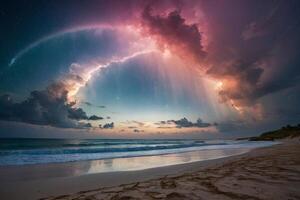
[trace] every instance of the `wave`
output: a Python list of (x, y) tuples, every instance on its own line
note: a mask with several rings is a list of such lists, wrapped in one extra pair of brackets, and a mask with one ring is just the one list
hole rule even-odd
[(85, 139), (87, 140), (53, 139), (0, 139), (0, 150), (26, 149), (47, 148), (52, 148), (75, 147), (95, 147), (115, 145), (155, 145), (162, 144), (166, 145), (181, 144), (191, 144), (189, 143), (200, 144), (205, 142), (201, 140), (192, 140), (194, 141), (188, 140), (124, 140), (116, 139), (112, 140), (108, 139), (97, 139), (93, 140)]
[(253, 148), (261, 146), (266, 146), (272, 144), (269, 142), (228, 141), (210, 141), (188, 140), (33, 140), (28, 140), (24, 141), (11, 141), (10, 145), (6, 140), (5, 146), (0, 140), (0, 165), (14, 165), (35, 164), (50, 163), (65, 162), (85, 160), (102, 159), (117, 158), (169, 154), (200, 150), (212, 150), (217, 149), (219, 150), (233, 148)]
[[(193, 147), (208, 146), (210, 145), (206, 144), (181, 144), (179, 145), (167, 145), (161, 146), (157, 145), (153, 146), (129, 147), (126, 148), (122, 147), (118, 147), (110, 148), (112, 147), (92, 148), (65, 148), (49, 149), (27, 150), (18, 150), (2, 151), (1, 150), (0, 155), (20, 154), (35, 155), (39, 155), (48, 154), (46, 155), (55, 154), (74, 154), (79, 153), (79, 154), (100, 153), (104, 153), (111, 152), (109, 153), (120, 152), (146, 151), (157, 150), (176, 149)], [(213, 144), (216, 145), (226, 145), (226, 143), (220, 143), (218, 144)]]

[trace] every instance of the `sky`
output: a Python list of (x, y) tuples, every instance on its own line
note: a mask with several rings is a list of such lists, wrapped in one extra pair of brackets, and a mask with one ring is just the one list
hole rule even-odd
[(296, 124), (300, 122), (300, 36), (300, 2), (296, 0), (227, 0), (196, 1), (190, 0), (168, 0), (156, 1), (152, 0), (92, 1), (48, 1), (44, 0), (32, 1), (18, 0), (20, 1), (1, 1), (0, 12), (0, 137), (120, 138), (229, 138), (250, 136), (288, 124)]

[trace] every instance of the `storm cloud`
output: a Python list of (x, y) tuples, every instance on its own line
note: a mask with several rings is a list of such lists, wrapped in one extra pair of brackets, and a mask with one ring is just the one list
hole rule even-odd
[(89, 117), (88, 120), (101, 120), (105, 118), (101, 117), (100, 117), (96, 115), (93, 115)]
[(17, 121), (40, 125), (48, 125), (56, 127), (69, 128), (87, 128), (91, 127), (91, 124), (78, 121), (83, 120), (97, 120), (102, 118), (95, 115), (88, 117), (86, 113), (80, 108), (75, 107), (75, 102), (68, 103), (67, 98), (68, 92), (65, 88), (65, 84), (59, 82), (49, 85), (45, 90), (37, 91), (32, 91), (27, 99), (19, 103), (15, 103), (10, 95), (4, 95), (0, 97), (0, 119), (10, 121)]
[[(296, 67), (300, 64), (299, 55), (299, 47), (300, 41), (298, 36), (300, 33), (299, 25), (300, 21), (299, 14), (299, 4), (296, 0), (288, 3), (280, 0), (272, 3), (267, 1), (263, 2), (249, 1), (243, 2), (235, 1), (234, 12), (232, 6), (229, 2), (199, 1), (194, 1), (174, 2), (175, 6), (170, 6), (162, 11), (157, 4), (154, 7), (146, 6), (142, 12), (142, 22), (147, 34), (155, 38), (157, 42), (163, 49), (167, 48), (184, 59), (188, 64), (190, 60), (195, 60), (197, 68), (203, 70), (205, 75), (218, 81), (222, 82), (222, 87), (217, 92), (221, 102), (227, 102), (235, 107), (249, 107), (256, 106), (262, 97), (289, 88), (294, 87), (299, 80), (300, 71)], [(200, 23), (188, 23), (192, 19)], [(257, 11), (256, 15), (253, 15), (253, 10)], [(207, 37), (207, 42), (202, 39)]]
[[(233, 130), (243, 133), (248, 125), (257, 129), (259, 122), (262, 126), (276, 126), (281, 123), (299, 122), (300, 44), (300, 1), (295, 0), (285, 1), (234, 0), (230, 1), (206, 0), (145, 1), (125, 0), (109, 2), (96, 1), (88, 2), (83, 10), (80, 4), (63, 2), (55, 9), (48, 10), (50, 6), (37, 2), (28, 4), (20, 2), (16, 3), (12, 2), (3, 7), (4, 22), (7, 26), (3, 31), (3, 42), (0, 59), (0, 120), (12, 121), (66, 128), (89, 128), (103, 120), (101, 128), (113, 128), (125, 120), (132, 122), (125, 127), (140, 130), (152, 123), (159, 129), (183, 128), (175, 131), (187, 131), (189, 127), (218, 129), (221, 133)], [(206, 119), (219, 122), (218, 128), (214, 123), (204, 122), (200, 119), (195, 122), (188, 119), (199, 115)], [(14, 4), (25, 11), (19, 14)], [(69, 13), (65, 13), (65, 8), (72, 6)], [(103, 117), (96, 115), (101, 109)], [(112, 117), (115, 124), (111, 123), (108, 115)], [(155, 122), (164, 119), (180, 119)], [(134, 122), (133, 119), (148, 121)], [(57, 15), (64, 20), (57, 21)], [(145, 54), (135, 54), (147, 50)], [(41, 9), (45, 12), (34, 12)], [(187, 116), (181, 119), (177, 116)], [(17, 21), (21, 16), (22, 22)], [(130, 58), (124, 62), (123, 58)], [(53, 81), (57, 82), (48, 86)], [(28, 91), (32, 91), (28, 97)]]
[(102, 126), (103, 125), (99, 125), (99, 128), (106, 129), (113, 129), (114, 127), (114, 122), (110, 122), (112, 123), (107, 123)]
[[(295, 86), (299, 77), (300, 72), (296, 67), (300, 64), (299, 55), (299, 47), (300, 41), (298, 35), (300, 34), (299, 25), (300, 20), (299, 15), (299, 3), (292, 1), (288, 3), (284, 1), (269, 2), (265, 1), (258, 4), (250, 1), (246, 4), (242, 2), (236, 1), (236, 16), (242, 16), (236, 19), (232, 14), (232, 6), (225, 2), (221, 2), (217, 5), (213, 5), (205, 2), (202, 3), (204, 17), (208, 27), (206, 33), (212, 42), (208, 46), (208, 59), (206, 63), (210, 66), (206, 74), (223, 82), (223, 85), (219, 92), (220, 99), (224, 102), (232, 102), (239, 106), (254, 106), (259, 103), (261, 98), (267, 95)], [(255, 16), (251, 10), (258, 10), (258, 5), (260, 9)]]
[(196, 62), (201, 63), (206, 54), (203, 48), (202, 43), (202, 37), (200, 32), (196, 24), (187, 24), (184, 18), (180, 15), (180, 11), (176, 10), (169, 13), (166, 16), (162, 15), (153, 15), (153, 7), (147, 6), (144, 10), (142, 14), (142, 19), (147, 33), (153, 36), (155, 36), (157, 41), (162, 48), (166, 47), (177, 53), (182, 57), (186, 59), (187, 56)]
[[(198, 118), (196, 122), (189, 121), (188, 119), (184, 117), (184, 118), (177, 120), (173, 120), (161, 121), (155, 124), (159, 125), (168, 125), (175, 124), (177, 128), (188, 128), (193, 127), (204, 128), (212, 126), (217, 124), (213, 124), (202, 121), (202, 119)], [(158, 128), (164, 128), (163, 126), (161, 127)], [(167, 128), (169, 128), (168, 126)]]

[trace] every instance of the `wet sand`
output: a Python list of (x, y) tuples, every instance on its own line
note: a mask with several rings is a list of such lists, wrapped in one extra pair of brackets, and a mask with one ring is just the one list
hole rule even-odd
[[(88, 199), (92, 200), (99, 199), (194, 199), (300, 199), (300, 143), (298, 138), (294, 140), (286, 141), (279, 145), (257, 149), (242, 155), (206, 161), (135, 171), (115, 172), (93, 174), (71, 177), (64, 177), (19, 181), (13, 180), (9, 181), (1, 179), (0, 195), (1, 199), (45, 199), (49, 200), (60, 199)], [(0, 170), (1, 177), (5, 172)]]

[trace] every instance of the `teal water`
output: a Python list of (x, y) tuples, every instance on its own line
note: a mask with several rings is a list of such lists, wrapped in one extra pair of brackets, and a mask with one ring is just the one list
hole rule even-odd
[(0, 165), (19, 165), (34, 164), (53, 163), (77, 161), (88, 160), (111, 159), (112, 158), (124, 158), (141, 156), (160, 155), (171, 154), (185, 152), (204, 150), (232, 149), (245, 148), (253, 148), (272, 145), (272, 142), (256, 142), (244, 141), (222, 140), (137, 140), (95, 139), (91, 140), (77, 139), (0, 139)]

